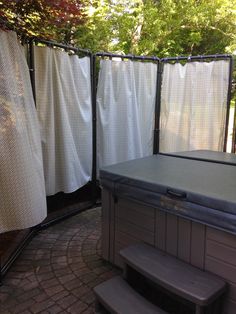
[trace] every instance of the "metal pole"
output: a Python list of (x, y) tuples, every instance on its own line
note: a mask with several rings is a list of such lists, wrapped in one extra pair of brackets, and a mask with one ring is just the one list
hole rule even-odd
[(234, 109), (234, 118), (233, 127), (232, 142), (231, 153), (234, 153), (235, 155), (236, 143), (236, 102), (235, 100)]
[(0, 255), (0, 288), (2, 285), (2, 258)]
[(225, 131), (224, 142), (223, 151), (226, 152), (227, 148), (228, 133), (229, 123), (230, 108), (231, 96), (232, 82), (233, 64), (233, 60), (232, 56), (230, 56), (229, 65), (229, 75), (228, 88), (227, 101), (226, 118), (225, 127)]
[(103, 57), (116, 58), (127, 59), (134, 60), (147, 61), (151, 61), (156, 62), (161, 60), (157, 57), (153, 56), (143, 56), (129, 55), (115, 54), (104, 52), (99, 52), (95, 54), (98, 57)]
[(86, 55), (90, 55), (92, 54), (89, 50), (85, 49), (79, 48), (76, 47), (63, 44), (52, 41), (39, 39), (35, 38), (31, 39), (38, 43), (42, 43), (46, 45), (53, 46), (61, 48), (68, 50), (71, 50), (77, 53), (80, 52), (82, 52), (86, 54)]
[(196, 60), (213, 59), (221, 59), (232, 58), (232, 56), (228, 54), (216, 54), (214, 55), (208, 55), (190, 56), (185, 56), (171, 57), (163, 58), (162, 57), (161, 62), (178, 61), (182, 60), (191, 61)]
[(91, 61), (91, 79), (92, 99), (92, 157), (92, 192), (93, 198), (96, 203), (97, 179), (97, 118), (96, 97), (96, 55), (91, 55), (90, 59)]
[(196, 305), (195, 312), (195, 314), (204, 314), (204, 308), (202, 306), (198, 305)]
[(154, 154), (158, 154), (159, 152), (160, 134), (160, 120), (161, 102), (161, 83), (162, 79), (163, 65), (162, 63), (158, 61), (157, 65), (158, 65), (157, 73), (156, 92), (155, 112), (155, 119), (154, 134), (153, 153)]
[(30, 76), (32, 88), (33, 97), (35, 102), (35, 107), (36, 105), (36, 94), (35, 77), (35, 71), (34, 54), (34, 47), (33, 40), (30, 40), (29, 43), (29, 66)]

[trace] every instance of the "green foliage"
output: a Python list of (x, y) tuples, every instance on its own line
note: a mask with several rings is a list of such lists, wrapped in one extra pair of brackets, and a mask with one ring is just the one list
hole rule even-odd
[(45, 39), (52, 39), (65, 42), (70, 42), (74, 35), (75, 26), (76, 27), (85, 21), (85, 15), (83, 11), (83, 7), (80, 0), (11, 0), (13, 1), (5, 0), (0, 0), (0, 27), (4, 29), (6, 21), (8, 27), (16, 29), (17, 31), (29, 36), (43, 37)]
[(83, 48), (87, 48), (94, 52), (99, 51), (106, 51), (150, 55), (157, 55), (161, 57), (176, 55), (189, 55), (223, 53), (231, 53), (236, 50), (236, 0), (112, 0), (20, 0), (0, 0), (0, 18), (9, 22), (13, 26), (25, 34), (51, 39), (66, 43), (75, 44)]
[(177, 55), (186, 55), (209, 54), (229, 52), (230, 53), (236, 50), (236, 37), (235, 33), (236, 25), (236, 0), (135, 0), (133, 1), (121, 0), (114, 1), (110, 0), (96, 0), (90, 2), (87, 13), (89, 17), (85, 25), (77, 27), (77, 31), (75, 34), (75, 42), (81, 46), (89, 48), (93, 51), (106, 50), (127, 53), (164, 56)]

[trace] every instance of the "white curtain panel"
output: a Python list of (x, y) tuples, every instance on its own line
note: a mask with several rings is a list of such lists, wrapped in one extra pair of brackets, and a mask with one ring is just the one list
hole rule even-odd
[(70, 55), (64, 51), (46, 47), (34, 47), (35, 60), (36, 96), (36, 103), (40, 124), (43, 153), (44, 169), (47, 195), (53, 195), (61, 191), (66, 193), (70, 193), (78, 189), (87, 183), (91, 179), (92, 157), (92, 121), (91, 98), (90, 65), (90, 57), (79, 58), (77, 55)]
[(46, 216), (46, 198), (43, 171), (42, 156), (39, 128), (32, 92), (28, 68), (24, 52), (14, 32), (8, 32), (0, 31), (0, 38), (1, 47), (0, 56), (0, 147), (0, 233), (27, 228), (31, 227), (40, 223)]
[(101, 60), (100, 65), (97, 94), (98, 133), (97, 137), (98, 149), (98, 168), (108, 165), (133, 159), (153, 154), (152, 153), (153, 145), (154, 112), (155, 106), (156, 84), (157, 64), (128, 61)]
[(160, 152), (173, 152), (189, 150), (206, 149), (218, 151), (222, 151), (223, 147), (225, 127), (229, 73), (229, 62), (222, 60), (209, 62), (192, 62), (182, 65), (179, 63), (164, 65), (161, 95), (161, 111)]
[(149, 156), (153, 154), (153, 144), (155, 117), (156, 88), (157, 72), (157, 64), (149, 62), (133, 62), (135, 87), (136, 97), (138, 106), (139, 120), (140, 131), (142, 152), (142, 157)]

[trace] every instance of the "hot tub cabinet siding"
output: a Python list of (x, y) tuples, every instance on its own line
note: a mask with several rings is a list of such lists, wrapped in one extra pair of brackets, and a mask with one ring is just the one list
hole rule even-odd
[(144, 242), (154, 246), (190, 264), (218, 275), (227, 281), (229, 286), (224, 309), (224, 314), (236, 314), (236, 235), (210, 227), (202, 223), (195, 222), (190, 219), (186, 219), (163, 210), (160, 206), (151, 206), (120, 197), (114, 197), (112, 193), (107, 189), (103, 187), (102, 194), (102, 255), (104, 259), (122, 268), (122, 261), (119, 255), (119, 251), (125, 247), (138, 242)]

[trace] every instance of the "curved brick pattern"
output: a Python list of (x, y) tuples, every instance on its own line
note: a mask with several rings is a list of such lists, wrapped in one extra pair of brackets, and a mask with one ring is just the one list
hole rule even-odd
[(89, 314), (94, 313), (94, 302), (95, 300), (92, 288), (103, 281), (117, 274), (119, 271), (101, 259), (100, 251), (101, 247), (100, 238), (100, 223), (101, 210), (98, 208), (86, 211), (49, 228), (40, 232), (25, 249), (6, 276), (0, 289), (0, 302), (1, 314), (7, 314), (18, 313), (22, 314), (33, 313), (64, 313)]

